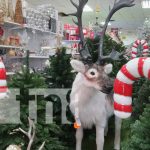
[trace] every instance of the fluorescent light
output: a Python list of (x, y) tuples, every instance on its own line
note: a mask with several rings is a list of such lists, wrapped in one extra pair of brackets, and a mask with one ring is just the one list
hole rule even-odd
[(150, 0), (143, 0), (141, 4), (142, 4), (142, 8), (150, 8)]
[(93, 10), (90, 6), (86, 5), (85, 6), (83, 10), (85, 12), (93, 12)]
[[(105, 24), (105, 23), (104, 21), (99, 24), (103, 25)], [(111, 26), (111, 23), (109, 21), (108, 26)]]

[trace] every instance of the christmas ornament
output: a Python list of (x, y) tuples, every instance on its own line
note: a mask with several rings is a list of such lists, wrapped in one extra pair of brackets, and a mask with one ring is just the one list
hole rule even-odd
[(3, 24), (4, 22), (4, 12), (0, 7), (0, 24)]
[(150, 79), (150, 58), (148, 57), (139, 57), (141, 58), (137, 58), (133, 59), (130, 61), (125, 65), (124, 65), (118, 73), (114, 83), (114, 111), (115, 115), (121, 118), (127, 118), (131, 116), (132, 110), (132, 95), (133, 85), (134, 81), (141, 77), (144, 77)]
[(22, 4), (21, 0), (17, 0), (15, 11), (14, 21), (18, 23), (23, 24), (24, 22), (22, 8)]
[(5, 0), (0, 0), (0, 24), (3, 24), (4, 23), (4, 19), (6, 15), (7, 10), (6, 5), (6, 4)]
[(14, 21), (14, 14), (13, 7), (12, 0), (8, 0), (8, 5), (7, 18), (9, 21)]
[(138, 53), (138, 52), (137, 48), (141, 45), (142, 50), (142, 54), (145, 58), (145, 56), (148, 56), (149, 52), (149, 48), (148, 44), (146, 40), (136, 40), (133, 45), (132, 48), (132, 57), (131, 58), (133, 59), (137, 57)]
[(3, 99), (7, 97), (8, 87), (7, 88), (6, 76), (6, 72), (5, 67), (1, 58), (0, 59), (0, 99)]
[(10, 43), (10, 38), (8, 36), (4, 41), (4, 45), (9, 45)]
[(8, 53), (8, 55), (12, 57), (15, 56), (16, 56), (16, 54), (15, 50), (11, 49), (10, 49)]

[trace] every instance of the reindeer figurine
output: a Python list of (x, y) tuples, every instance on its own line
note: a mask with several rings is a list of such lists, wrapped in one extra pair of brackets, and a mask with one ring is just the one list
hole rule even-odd
[[(134, 0), (123, 0), (115, 1), (114, 5), (109, 14), (105, 22), (102, 33), (100, 37), (99, 46), (99, 54), (97, 62), (95, 63), (92, 62), (92, 58), (90, 54), (84, 38), (83, 32), (82, 21), (82, 17), (83, 9), (86, 4), (89, 0), (79, 0), (79, 6), (72, 0), (70, 0), (72, 4), (76, 7), (77, 11), (78, 12), (69, 14), (61, 13), (62, 16), (77, 16), (77, 22), (73, 20), (75, 24), (79, 26), (80, 42), (79, 51), (82, 59), (81, 61), (77, 60), (71, 60), (71, 64), (74, 70), (78, 72), (78, 73), (75, 79), (72, 87), (70, 107), (72, 112), (75, 116), (76, 122), (75, 127), (77, 128), (76, 133), (76, 150), (81, 150), (82, 141), (83, 135), (83, 128), (91, 128), (94, 124), (96, 128), (96, 138), (97, 150), (103, 150), (104, 140), (104, 133), (107, 129), (108, 118), (114, 114), (113, 103), (113, 98), (111, 92), (113, 88), (113, 80), (107, 76), (112, 70), (112, 64), (105, 64), (103, 60), (110, 59), (115, 59), (119, 58), (121, 54), (113, 50), (108, 56), (103, 56), (103, 46), (104, 36), (109, 22), (114, 13), (122, 8), (135, 6), (133, 5)], [(121, 119), (115, 117), (115, 134), (114, 149), (120, 150), (120, 139)]]

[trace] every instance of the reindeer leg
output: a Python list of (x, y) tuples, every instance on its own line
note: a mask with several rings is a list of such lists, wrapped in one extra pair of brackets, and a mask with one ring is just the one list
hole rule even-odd
[(83, 133), (83, 128), (81, 126), (80, 128), (76, 130), (76, 150), (81, 150), (82, 145)]
[(103, 150), (104, 142), (104, 127), (98, 126), (96, 126), (96, 138), (97, 150)]
[(116, 116), (115, 117), (115, 135), (114, 148), (116, 150), (120, 150), (120, 139), (121, 129), (122, 119), (121, 119)]
[(104, 132), (104, 136), (107, 136), (108, 130), (108, 118), (107, 120)]

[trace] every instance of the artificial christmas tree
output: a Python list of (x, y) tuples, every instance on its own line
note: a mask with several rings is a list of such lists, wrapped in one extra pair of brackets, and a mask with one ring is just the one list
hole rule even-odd
[(22, 1), (21, 0), (17, 0), (16, 5), (15, 12), (14, 21), (18, 23), (23, 24), (24, 22), (22, 8)]
[(71, 55), (66, 54), (66, 48), (64, 47), (62, 47), (57, 49), (56, 55), (52, 56), (49, 61), (50, 61), (50, 67), (46, 68), (45, 73), (45, 77), (47, 78), (46, 82), (49, 82), (49, 87), (58, 88), (70, 88), (72, 84), (74, 78), (74, 74), (72, 73), (71, 72), (72, 69), (70, 63)]
[[(131, 149), (130, 145), (129, 144), (132, 138), (135, 134), (132, 132), (132, 128), (130, 127), (134, 126), (134, 125), (139, 119), (141, 115), (142, 115), (147, 104), (149, 105), (150, 101), (150, 81), (148, 80), (142, 79), (140, 80), (134, 84), (133, 101), (134, 99), (133, 108), (133, 112), (132, 117), (127, 120), (124, 120), (123, 123), (122, 136), (123, 134), (122, 139), (122, 150), (127, 150)], [(138, 146), (140, 145), (137, 145), (138, 148), (136, 149), (141, 150)], [(149, 126), (150, 128), (150, 125)], [(137, 131), (138, 133), (138, 130)]]
[(130, 140), (128, 136), (128, 141), (127, 139), (126, 144), (124, 144), (123, 149), (124, 150), (149, 150), (150, 148), (150, 117), (149, 119), (150, 113), (150, 104), (147, 104), (142, 115), (140, 116), (139, 120), (135, 121), (136, 122), (132, 124), (131, 129), (131, 131)]
[[(21, 150), (25, 150), (28, 144), (28, 138), (26, 137), (22, 134), (18, 132), (13, 132), (14, 129), (23, 128), (21, 129), (27, 130), (28, 119), (29, 115), (29, 100), (33, 97), (29, 95), (29, 89), (40, 88), (45, 88), (46, 86), (44, 78), (38, 73), (31, 71), (33, 72), (30, 71), (29, 64), (29, 51), (27, 54), (27, 58), (25, 59), (25, 63), (21, 71), (16, 74), (15, 75), (9, 83), (9, 87), (13, 88), (17, 88), (20, 89), (20, 95), (17, 96), (17, 101), (20, 101), (20, 116), (21, 124), (4, 125), (0, 124), (0, 136), (1, 134), (0, 141), (0, 149), (3, 150), (7, 147), (12, 144), (15, 145), (21, 145)], [(46, 124), (45, 120), (46, 104), (48, 101), (43, 98), (42, 96), (38, 98), (37, 107), (37, 115), (36, 132), (36, 136), (34, 142), (32, 146), (32, 149), (38, 149), (41, 145), (44, 140), (45, 144), (44, 148), (48, 150), (65, 150), (68, 148), (65, 146), (65, 142), (62, 142), (62, 138), (60, 137), (63, 137), (65, 133), (63, 132), (59, 126), (54, 123), (50, 124)]]

